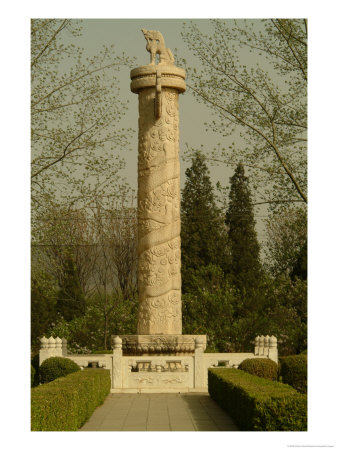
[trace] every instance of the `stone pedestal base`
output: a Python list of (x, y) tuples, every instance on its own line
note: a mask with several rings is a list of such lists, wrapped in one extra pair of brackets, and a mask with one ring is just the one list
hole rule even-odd
[[(196, 339), (198, 345), (204, 352), (206, 348), (206, 335), (167, 335), (160, 334), (156, 335), (129, 335), (119, 336), (122, 340), (122, 352), (124, 356), (145, 356), (149, 355), (153, 356), (162, 355), (170, 355), (174, 356), (183, 355), (189, 355), (195, 352), (196, 346)], [(114, 339), (115, 335), (111, 338)]]

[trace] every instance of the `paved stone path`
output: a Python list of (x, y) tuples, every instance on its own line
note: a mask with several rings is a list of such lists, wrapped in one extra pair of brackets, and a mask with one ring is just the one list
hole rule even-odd
[(229, 416), (210, 398), (208, 393), (189, 393), (185, 394), (110, 394), (102, 405), (96, 409), (90, 419), (79, 431), (239, 431)]

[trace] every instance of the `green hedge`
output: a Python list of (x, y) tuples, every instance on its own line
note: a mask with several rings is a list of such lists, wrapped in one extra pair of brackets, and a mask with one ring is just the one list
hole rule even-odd
[(38, 386), (31, 390), (31, 431), (74, 431), (79, 429), (89, 418), (97, 406), (101, 404), (109, 393), (111, 385), (110, 380), (110, 371), (102, 369), (90, 369), (76, 372), (43, 385)]
[(36, 373), (35, 369), (31, 364), (31, 387), (35, 386), (34, 385), (34, 382)]
[(48, 383), (58, 378), (67, 376), (71, 373), (76, 372), (81, 370), (79, 366), (73, 361), (67, 358), (61, 357), (51, 357), (43, 361), (39, 369), (39, 375), (41, 383)]
[(256, 376), (272, 380), (277, 380), (278, 376), (278, 365), (273, 361), (269, 359), (265, 358), (250, 358), (244, 360), (238, 367), (238, 369), (242, 370)]
[(267, 380), (250, 374), (237, 369), (209, 369), (208, 374), (208, 378), (209, 394), (233, 419), (242, 431), (307, 431), (307, 396), (299, 393), (291, 387), (279, 382)]
[(301, 393), (307, 393), (307, 355), (303, 354), (298, 355), (293, 355), (280, 358), (280, 373), (283, 382), (291, 386)]

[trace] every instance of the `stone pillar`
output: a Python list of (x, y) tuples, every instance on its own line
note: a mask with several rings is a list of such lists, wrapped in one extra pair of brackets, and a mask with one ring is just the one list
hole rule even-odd
[[(138, 186), (138, 255), (139, 259), (138, 272), (139, 305), (138, 328), (138, 335), (177, 335), (182, 334), (180, 228), (180, 182), (178, 94), (185, 91), (185, 71), (173, 65), (173, 58), (168, 56), (171, 50), (165, 48), (163, 37), (159, 32), (143, 30), (151, 49), (153, 63), (133, 69), (131, 73), (131, 92), (138, 94), (139, 102)], [(160, 63), (155, 65), (156, 52), (160, 55)]]
[(264, 347), (263, 352), (264, 356), (269, 356), (269, 346), (270, 336), (268, 335), (267, 334), (264, 338)]
[(44, 336), (40, 339), (41, 345), (39, 353), (39, 365), (41, 365), (43, 361), (51, 357), (61, 357), (63, 356), (62, 347), (62, 341), (59, 337), (53, 338), (52, 336), (48, 339)]
[(63, 338), (62, 338), (62, 354), (63, 356), (67, 356), (68, 353), (67, 348), (67, 339)]
[(49, 357), (48, 343), (48, 339), (44, 336), (40, 339), (41, 347), (40, 345), (39, 358), (39, 366), (41, 365), (43, 361)]
[(269, 340), (269, 356), (268, 354), (269, 359), (273, 360), (274, 361), (278, 364), (278, 352), (277, 343), (277, 339), (276, 337), (272, 335)]
[(258, 335), (255, 339), (254, 355), (257, 356), (259, 355), (259, 337)]
[(259, 345), (258, 349), (259, 353), (258, 352), (259, 356), (264, 356), (264, 336), (262, 335), (260, 336), (259, 337)]
[(113, 339), (113, 350), (112, 373), (112, 388), (122, 388), (122, 340), (119, 336), (115, 336)]
[(204, 341), (202, 337), (198, 336), (195, 340), (194, 366), (194, 388), (203, 390), (207, 385), (207, 371), (205, 367), (204, 348)]

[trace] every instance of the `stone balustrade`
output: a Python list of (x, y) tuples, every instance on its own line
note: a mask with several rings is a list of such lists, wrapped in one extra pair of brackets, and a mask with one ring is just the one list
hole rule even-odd
[(278, 363), (277, 337), (273, 336), (274, 335), (270, 336), (269, 335), (265, 336), (261, 335), (262, 336), (257, 336), (255, 339), (255, 344), (254, 355), (256, 356), (263, 357), (267, 357), (272, 360)]
[(58, 337), (54, 338), (51, 336), (48, 340), (45, 336), (40, 339), (41, 344), (41, 348), (39, 354), (39, 364), (41, 365), (44, 360), (51, 357), (63, 357), (67, 356), (67, 341), (64, 337), (62, 339)]
[(48, 340), (45, 336), (41, 339), (40, 364), (46, 359), (53, 356), (67, 357), (75, 362), (82, 368), (86, 368), (94, 363), (98, 367), (110, 370), (111, 374), (111, 392), (207, 392), (207, 369), (213, 367), (222, 367), (237, 368), (242, 361), (249, 358), (268, 358), (278, 362), (277, 338), (273, 336), (256, 336), (254, 353), (204, 353), (205, 345), (204, 336), (196, 336), (195, 341), (195, 351), (190, 353), (179, 355), (172, 355), (164, 353), (160, 355), (153, 354), (141, 355), (123, 355), (122, 340), (120, 336), (114, 336), (112, 340), (113, 354), (80, 354), (68, 355), (67, 350), (67, 341), (63, 339), (50, 337)]

